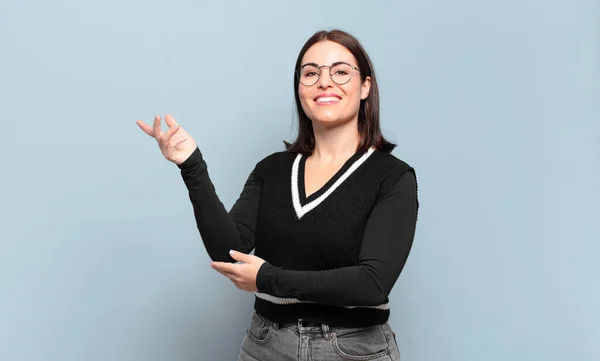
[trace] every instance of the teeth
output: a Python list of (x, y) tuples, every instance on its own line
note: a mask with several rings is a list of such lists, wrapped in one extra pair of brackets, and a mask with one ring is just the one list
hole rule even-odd
[(332, 102), (340, 100), (336, 97), (322, 97), (317, 99), (317, 102)]

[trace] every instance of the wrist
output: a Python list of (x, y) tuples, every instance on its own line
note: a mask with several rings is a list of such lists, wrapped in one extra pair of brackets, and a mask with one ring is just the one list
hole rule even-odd
[(256, 285), (258, 292), (263, 293), (270, 294), (272, 290), (272, 285), (273, 279), (277, 270), (277, 268), (269, 263), (265, 261), (260, 267), (257, 274), (256, 281)]
[(196, 164), (203, 159), (200, 151), (198, 147), (195, 148), (195, 149), (183, 162), (179, 163), (174, 163), (182, 170), (183, 170), (192, 166)]

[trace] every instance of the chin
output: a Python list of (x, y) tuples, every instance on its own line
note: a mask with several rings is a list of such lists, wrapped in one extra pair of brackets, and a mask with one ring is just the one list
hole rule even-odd
[(342, 118), (340, 113), (336, 111), (333, 111), (329, 109), (318, 109), (312, 113), (310, 117), (310, 118), (319, 123), (325, 123), (336, 122), (340, 120)]
[(348, 122), (341, 119), (338, 117), (316, 117), (312, 120), (314, 124), (322, 127), (329, 128), (341, 125), (346, 123)]

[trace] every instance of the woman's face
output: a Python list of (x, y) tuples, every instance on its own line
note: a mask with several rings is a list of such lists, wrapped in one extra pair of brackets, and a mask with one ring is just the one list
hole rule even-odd
[[(298, 92), (300, 101), (304, 111), (313, 124), (318, 123), (324, 126), (332, 126), (357, 120), (361, 100), (368, 96), (370, 88), (370, 77), (362, 83), (360, 73), (355, 69), (347, 67), (351, 78), (346, 84), (338, 84), (331, 79), (329, 66), (335, 63), (342, 62), (347, 63), (354, 67), (358, 67), (356, 60), (350, 51), (340, 44), (330, 41), (321, 41), (311, 46), (305, 54), (301, 62), (301, 66), (312, 62), (318, 66), (327, 66), (320, 69), (320, 75), (316, 83), (310, 86), (299, 84)], [(343, 79), (345, 72), (337, 72), (338, 80)], [(314, 73), (310, 74), (305, 72), (305, 76), (316, 77)], [(300, 73), (307, 70), (306, 66)]]

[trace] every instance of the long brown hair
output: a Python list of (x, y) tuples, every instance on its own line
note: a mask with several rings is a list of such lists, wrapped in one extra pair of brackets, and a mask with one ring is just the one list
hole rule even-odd
[(367, 75), (372, 80), (369, 94), (366, 99), (361, 100), (358, 116), (358, 129), (361, 138), (356, 151), (365, 151), (372, 146), (385, 153), (390, 153), (396, 145), (387, 141), (382, 135), (380, 127), (379, 104), (379, 93), (374, 68), (368, 55), (358, 40), (350, 34), (338, 29), (329, 31), (318, 31), (304, 44), (298, 56), (294, 70), (294, 91), (296, 108), (298, 115), (298, 132), (296, 140), (291, 144), (284, 141), (287, 151), (309, 154), (314, 150), (315, 144), (314, 132), (311, 121), (303, 110), (298, 93), (299, 79), (297, 75), (301, 65), (302, 58), (310, 47), (318, 42), (327, 40), (335, 42), (343, 46), (353, 54), (357, 61), (361, 76), (361, 80), (365, 82)]

